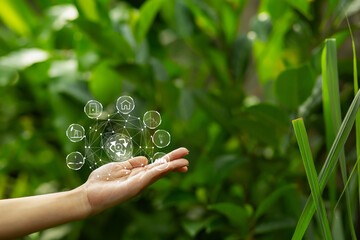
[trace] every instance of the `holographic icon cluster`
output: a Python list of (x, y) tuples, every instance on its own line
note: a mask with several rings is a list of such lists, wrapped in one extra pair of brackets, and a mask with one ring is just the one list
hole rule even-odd
[(66, 163), (69, 168), (75, 170), (79, 170), (86, 162), (92, 170), (105, 164), (111, 162), (119, 162), (124, 161), (139, 155), (147, 157), (152, 162), (159, 162), (166, 155), (162, 152), (157, 152), (157, 148), (164, 148), (170, 144), (171, 138), (169, 131), (158, 129), (162, 121), (160, 113), (154, 110), (148, 111), (141, 117), (137, 117), (130, 114), (135, 109), (135, 103), (132, 97), (128, 96), (122, 96), (117, 99), (115, 112), (110, 114), (105, 112), (101, 103), (95, 100), (88, 101), (84, 108), (84, 112), (90, 119), (94, 119), (94, 123), (85, 130), (83, 126), (74, 123), (69, 126), (66, 132), (66, 136), (73, 142), (79, 142), (84, 140), (84, 155), (78, 151), (68, 154), (66, 158)]

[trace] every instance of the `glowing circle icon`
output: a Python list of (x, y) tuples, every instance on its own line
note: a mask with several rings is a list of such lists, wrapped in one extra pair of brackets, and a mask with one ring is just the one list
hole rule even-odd
[(133, 146), (132, 141), (129, 136), (126, 135), (121, 133), (118, 133), (111, 136), (107, 139), (104, 147), (105, 151), (109, 158), (110, 158), (115, 161), (124, 161), (130, 159), (132, 156), (133, 150)]
[(133, 98), (129, 96), (122, 96), (118, 98), (116, 103), (116, 107), (118, 111), (124, 114), (129, 114), (135, 108), (135, 104)]
[(91, 100), (89, 101), (88, 101), (84, 108), (84, 111), (89, 118), (97, 118), (101, 116), (103, 109), (103, 107), (101, 103), (95, 100)]
[(73, 152), (69, 154), (68, 154), (66, 158), (66, 163), (69, 168), (73, 170), (78, 170), (84, 165), (85, 161), (85, 160), (81, 153), (79, 152)]
[(143, 124), (144, 122), (145, 126), (151, 129), (154, 129), (160, 125), (162, 120), (161, 119), (160, 113), (156, 111), (152, 110), (151, 111), (147, 111), (144, 115), (143, 120)]
[(74, 142), (78, 142), (82, 140), (85, 136), (85, 130), (81, 125), (77, 124), (71, 124), (66, 131), (66, 135), (69, 139), (70, 141)]
[(152, 141), (157, 147), (162, 148), (163, 148), (169, 145), (171, 140), (170, 133), (164, 130), (156, 130), (152, 137)]

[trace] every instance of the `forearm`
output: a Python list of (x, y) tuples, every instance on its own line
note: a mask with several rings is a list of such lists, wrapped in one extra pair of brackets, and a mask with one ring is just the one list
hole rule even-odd
[(7, 239), (22, 236), (68, 222), (83, 219), (90, 215), (91, 210), (89, 206), (86, 194), (84, 194), (82, 188), (78, 188), (70, 191), (43, 195), (14, 199), (0, 200), (0, 239)]

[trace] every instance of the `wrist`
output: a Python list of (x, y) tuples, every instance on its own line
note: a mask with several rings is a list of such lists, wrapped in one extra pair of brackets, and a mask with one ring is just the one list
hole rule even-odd
[(69, 192), (70, 198), (74, 198), (73, 199), (76, 203), (77, 207), (75, 207), (76, 215), (77, 220), (82, 220), (94, 214), (92, 212), (92, 207), (88, 200), (86, 188), (83, 185), (70, 191)]

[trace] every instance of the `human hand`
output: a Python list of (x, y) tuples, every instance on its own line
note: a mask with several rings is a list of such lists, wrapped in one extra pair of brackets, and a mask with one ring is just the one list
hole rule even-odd
[(182, 158), (188, 154), (188, 150), (185, 148), (179, 148), (169, 153), (161, 159), (166, 159), (167, 163), (156, 162), (148, 165), (148, 160), (144, 157), (136, 157), (123, 162), (113, 162), (105, 165), (97, 169), (91, 173), (86, 183), (79, 187), (87, 199), (89, 204), (89, 211), (91, 215), (96, 214), (108, 208), (126, 201), (134, 197), (143, 191), (147, 187), (163, 176), (172, 171), (183, 172), (187, 172), (187, 167), (189, 163), (186, 159)]

